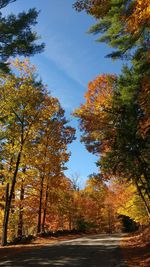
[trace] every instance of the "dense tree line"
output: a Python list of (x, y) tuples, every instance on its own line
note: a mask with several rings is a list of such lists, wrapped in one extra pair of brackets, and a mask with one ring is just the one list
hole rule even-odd
[[(19, 219), (18, 224), (18, 232), (22, 235), (23, 215), (23, 208), (22, 203), (28, 191), (32, 194), (32, 188), (35, 195), (39, 195), (38, 216), (38, 223), (37, 232), (41, 232), (41, 217), (44, 186), (48, 195), (49, 179), (52, 177), (62, 176), (65, 162), (69, 159), (69, 154), (67, 151), (67, 144), (71, 143), (74, 138), (74, 129), (70, 127), (64, 115), (64, 111), (61, 107), (59, 101), (48, 94), (44, 86), (41, 81), (36, 81), (34, 71), (34, 67), (30, 65), (28, 61), (20, 62), (17, 59), (13, 64), (19, 72), (18, 76), (14, 74), (5, 74), (1, 75), (0, 84), (1, 99), (0, 104), (0, 113), (1, 129), (0, 133), (1, 139), (0, 143), (1, 157), (1, 181), (2, 187), (6, 188), (6, 194), (2, 191), (2, 198), (5, 202), (2, 243), (6, 245), (7, 239), (7, 231), (9, 218), (12, 214), (13, 218), (17, 212)], [(16, 204), (20, 198), (20, 203), (17, 211)], [(46, 206), (44, 212), (46, 217)], [(43, 227), (44, 229), (44, 220)]]
[(113, 48), (113, 52), (108, 56), (114, 59), (122, 59), (125, 63), (119, 76), (112, 74), (102, 74), (89, 83), (87, 92), (85, 96), (86, 102), (75, 111), (75, 116), (79, 118), (82, 135), (82, 140), (85, 144), (88, 151), (98, 155), (97, 164), (100, 168), (100, 173), (91, 175), (87, 181), (85, 188), (81, 189), (69, 178), (65, 176), (66, 163), (69, 159), (68, 145), (75, 139), (75, 129), (70, 127), (58, 99), (51, 96), (41, 80), (38, 80), (35, 68), (27, 59), (21, 61), (17, 59), (8, 63), (9, 58), (22, 55), (29, 56), (41, 52), (45, 44), (37, 45), (38, 35), (32, 31), (32, 27), (37, 23), (38, 12), (34, 9), (16, 15), (2, 16), (2, 9), (16, 0), (1, 0), (0, 5), (1, 36), (0, 45), (0, 182), (0, 226), (3, 246), (15, 238), (21, 238), (26, 235), (33, 235), (51, 231), (77, 229), (83, 231), (111, 232), (123, 230), (118, 214), (125, 215), (140, 224), (148, 224), (150, 214), (150, 146), (149, 132), (150, 128), (149, 91), (150, 87), (149, 70), (149, 5), (148, 1), (130, 0), (84, 0), (76, 1), (74, 8), (78, 11), (85, 11), (96, 18), (97, 22), (88, 32), (99, 35), (99, 41), (104, 42)]
[(148, 1), (144, 1), (108, 0), (104, 1), (98, 0), (83, 0), (75, 2), (74, 6), (78, 12), (84, 10), (89, 14), (93, 16), (97, 19), (96, 25), (92, 26), (89, 32), (98, 35), (98, 41), (104, 42), (113, 48), (113, 52), (107, 56), (113, 59), (122, 59), (125, 64), (122, 69), (122, 73), (118, 77), (110, 74), (101, 75), (89, 83), (87, 95), (85, 95), (86, 101), (74, 114), (79, 118), (81, 130), (83, 131), (82, 140), (90, 152), (100, 155), (100, 158), (97, 163), (101, 171), (101, 178), (109, 180), (115, 177), (123, 181), (131, 182), (135, 185), (140, 196), (143, 202), (148, 215), (150, 216), (150, 126), (150, 112), (149, 108), (150, 98), (150, 81), (149, 76), (150, 72), (149, 63), (149, 28), (150, 18), (148, 10), (150, 6)]

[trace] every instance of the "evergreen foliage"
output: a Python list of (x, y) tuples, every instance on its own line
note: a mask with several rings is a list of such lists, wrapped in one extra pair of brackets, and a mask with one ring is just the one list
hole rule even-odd
[[(23, 11), (17, 15), (11, 14), (7, 16), (3, 16), (2, 11), (2, 9), (0, 13), (0, 70), (7, 72), (9, 71), (9, 65), (7, 62), (10, 57), (23, 56), (30, 56), (40, 52), (44, 49), (44, 44), (37, 44), (36, 42), (39, 38), (37, 34), (37, 33), (32, 30), (32, 27), (36, 25), (39, 12), (35, 9), (29, 9), (27, 12)], [(2, 0), (0, 3), (0, 7), (1, 9), (5, 7), (14, 1), (8, 1)]]
[[(150, 112), (149, 108), (150, 100), (150, 87), (149, 46), (149, 28), (150, 18), (148, 11), (150, 6), (148, 1), (130, 0), (111, 0), (107, 1), (95, 0), (76, 1), (74, 6), (78, 12), (84, 10), (93, 16), (97, 19), (96, 25), (92, 26), (89, 32), (100, 36), (97, 41), (104, 42), (113, 48), (113, 52), (107, 56), (113, 59), (121, 59), (130, 61), (130, 66), (123, 66), (121, 75), (116, 78), (116, 82), (112, 81), (112, 91), (109, 90), (110, 86), (108, 82), (110, 75), (101, 75), (89, 83), (89, 87), (86, 96), (86, 103), (79, 108), (74, 114), (79, 117), (81, 130), (83, 131), (82, 140), (90, 152), (98, 154), (100, 158), (97, 164), (100, 168), (102, 177), (106, 179), (110, 179), (115, 176), (119, 179), (131, 181), (135, 185), (149, 216), (150, 214), (150, 121), (149, 116)], [(108, 7), (103, 9), (104, 13), (99, 10), (104, 6)], [(133, 26), (131, 22), (136, 23)]]

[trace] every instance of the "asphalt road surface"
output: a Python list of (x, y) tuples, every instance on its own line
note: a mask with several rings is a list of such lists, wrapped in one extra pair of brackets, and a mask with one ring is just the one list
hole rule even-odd
[(119, 244), (121, 237), (120, 235), (107, 235), (104, 234), (100, 235), (85, 236), (77, 239), (66, 241), (62, 241), (56, 244), (47, 244), (46, 246), (36, 247), (32, 249), (17, 253), (8, 257), (4, 258), (0, 260), (0, 266), (4, 266), (8, 267), (12, 266), (17, 267), (25, 267), (32, 266), (36, 267), (43, 266), (49, 266), (58, 267), (67, 266), (74, 267), (72, 266), (91, 267), (127, 267), (121, 256), (121, 252), (119, 246)]

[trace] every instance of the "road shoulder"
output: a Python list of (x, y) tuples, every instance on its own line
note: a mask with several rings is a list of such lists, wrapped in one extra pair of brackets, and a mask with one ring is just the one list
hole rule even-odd
[(131, 235), (129, 235), (123, 238), (121, 242), (121, 248), (122, 254), (124, 258), (127, 263), (128, 267), (150, 267), (150, 229), (148, 229), (143, 233), (139, 233)]

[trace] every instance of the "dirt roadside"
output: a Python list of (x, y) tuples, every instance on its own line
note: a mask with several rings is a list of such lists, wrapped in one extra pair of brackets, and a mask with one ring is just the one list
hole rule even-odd
[[(144, 232), (123, 237), (123, 238), (120, 245), (121, 247), (122, 255), (124, 259), (127, 263), (129, 267), (150, 267), (150, 229), (146, 229)], [(3, 247), (0, 246), (0, 259), (2, 259), (6, 257), (10, 257), (22, 252), (27, 251), (29, 251), (36, 247), (36, 248), (40, 248), (47, 245), (48, 244), (55, 244), (60, 241), (65, 241), (78, 238), (85, 236), (85, 234), (69, 234), (71, 235), (56, 237), (38, 238), (33, 241), (29, 244), (23, 245), (15, 245)]]
[(139, 233), (127, 236), (122, 239), (121, 244), (122, 254), (129, 267), (150, 267), (150, 227)]
[(29, 244), (12, 245), (3, 247), (1, 245), (0, 248), (0, 259), (1, 259), (8, 256), (14, 255), (16, 254), (24, 251), (31, 250), (35, 247), (39, 248), (48, 244), (55, 244), (60, 241), (65, 241), (82, 237), (85, 235), (83, 234), (78, 234), (74, 235), (70, 234), (71, 235), (56, 237), (51, 237), (43, 238), (41, 237), (37, 238)]

